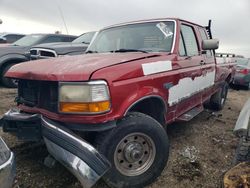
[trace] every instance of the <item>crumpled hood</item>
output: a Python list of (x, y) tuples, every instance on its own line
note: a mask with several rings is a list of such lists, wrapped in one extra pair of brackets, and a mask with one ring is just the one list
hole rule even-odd
[(39, 80), (62, 81), (80, 81), (89, 80), (92, 73), (97, 70), (110, 66), (131, 61), (135, 61), (135, 60), (159, 56), (158, 54), (152, 53), (107, 53), (103, 54), (89, 54), (73, 56), (69, 56), (60, 58), (45, 59), (41, 60), (27, 62), (13, 66), (4, 76), (14, 78), (21, 79)]
[(51, 43), (41, 44), (34, 47), (32, 48), (38, 48), (54, 50), (58, 55), (63, 55), (74, 52), (83, 52), (87, 49), (88, 45), (87, 44), (79, 43), (63, 42), (64, 43), (60, 42), (61, 43)]

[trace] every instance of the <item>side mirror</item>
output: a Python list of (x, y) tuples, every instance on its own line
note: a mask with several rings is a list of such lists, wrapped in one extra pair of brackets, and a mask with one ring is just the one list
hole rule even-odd
[(7, 39), (4, 37), (0, 37), (0, 43), (7, 43)]
[(219, 40), (217, 39), (209, 39), (207, 40), (202, 40), (202, 50), (214, 50), (219, 48)]

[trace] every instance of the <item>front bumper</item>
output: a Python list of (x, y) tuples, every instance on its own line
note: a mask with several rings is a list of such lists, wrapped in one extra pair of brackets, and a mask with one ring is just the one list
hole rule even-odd
[(106, 172), (110, 168), (110, 164), (105, 157), (100, 154), (94, 147), (68, 129), (64, 127), (60, 124), (50, 120), (38, 114), (29, 114), (20, 112), (17, 110), (11, 110), (6, 113), (2, 119), (3, 129), (5, 131), (11, 132), (12, 131), (20, 138), (26, 140), (36, 140), (43, 139), (50, 154), (57, 160), (62, 164), (73, 174), (74, 174), (84, 187), (88, 188), (93, 186)]
[(14, 182), (16, 172), (15, 170), (15, 166), (14, 155), (9, 149), (1, 137), (0, 138), (0, 187), (3, 188), (8, 188), (12, 187), (12, 186)]

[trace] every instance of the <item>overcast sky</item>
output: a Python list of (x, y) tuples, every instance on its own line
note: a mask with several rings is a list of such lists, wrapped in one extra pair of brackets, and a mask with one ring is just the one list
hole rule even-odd
[[(177, 17), (191, 21), (203, 25), (207, 25), (208, 19), (212, 19), (212, 29), (214, 38), (220, 38), (220, 48), (217, 52), (229, 52), (244, 55), (250, 58), (250, 0), (0, 0), (0, 18), (3, 22), (0, 26), (0, 32), (36, 33), (46, 33), (58, 31), (66, 33), (62, 17), (64, 17), (68, 30), (69, 34), (74, 34), (78, 35), (84, 32), (101, 29), (103, 27), (117, 23), (142, 19), (173, 17)], [(60, 8), (63, 14), (60, 14)]]

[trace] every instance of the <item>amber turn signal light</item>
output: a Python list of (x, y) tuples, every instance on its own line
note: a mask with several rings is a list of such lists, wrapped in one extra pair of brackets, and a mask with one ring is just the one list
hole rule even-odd
[(60, 112), (71, 113), (99, 113), (108, 111), (110, 108), (110, 101), (103, 101), (99, 102), (91, 102), (87, 103), (77, 102), (60, 102), (59, 106)]

